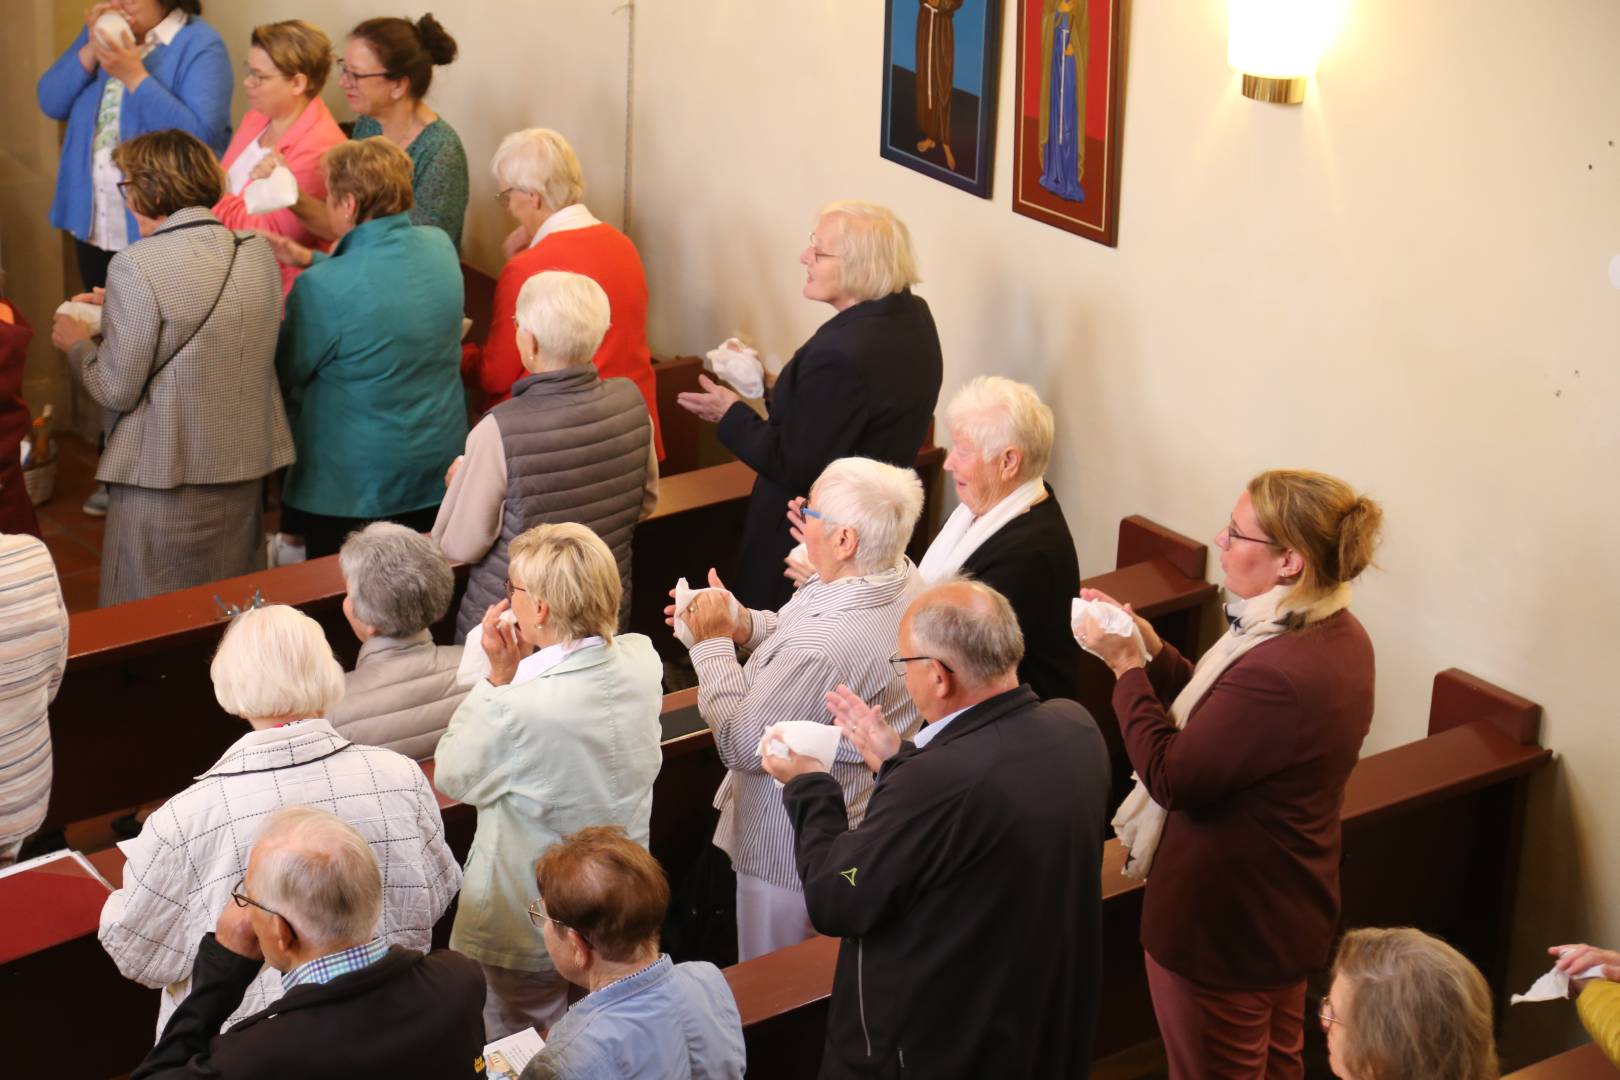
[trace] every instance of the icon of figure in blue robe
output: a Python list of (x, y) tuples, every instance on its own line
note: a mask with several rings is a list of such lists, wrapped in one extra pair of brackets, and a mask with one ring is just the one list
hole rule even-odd
[(1084, 171), (1084, 140), (1085, 88), (1090, 40), (1088, 0), (1043, 0), (1041, 55), (1043, 59), (1038, 133), (1042, 171), (1038, 181), (1044, 189), (1068, 201), (1083, 202), (1086, 196), (1080, 182)]

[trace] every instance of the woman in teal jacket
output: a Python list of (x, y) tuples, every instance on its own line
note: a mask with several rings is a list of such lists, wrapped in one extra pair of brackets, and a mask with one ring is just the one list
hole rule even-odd
[(309, 558), (337, 553), (346, 535), (375, 520), (391, 520), (422, 531), (430, 529), (445, 491), (444, 477), (468, 433), (459, 372), (463, 287), (458, 256), (443, 230), (410, 224), (412, 166), (405, 153), (384, 138), (378, 137), (338, 144), (326, 152), (327, 205), (339, 240), (329, 257), (282, 237), (268, 237), (283, 263), (310, 268), (298, 278), (288, 298), (275, 360), (293, 431), (297, 459), (287, 474), (282, 500), (297, 522), (283, 521), (282, 530), (305, 534)]

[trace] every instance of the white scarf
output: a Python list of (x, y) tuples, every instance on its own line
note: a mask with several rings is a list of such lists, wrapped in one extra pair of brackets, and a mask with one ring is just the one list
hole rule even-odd
[[(1178, 729), (1184, 727), (1191, 713), (1220, 676), (1250, 650), (1273, 637), (1324, 618), (1348, 606), (1352, 589), (1345, 583), (1304, 609), (1282, 603), (1293, 590), (1294, 584), (1279, 584), (1264, 594), (1227, 604), (1225, 610), (1231, 627), (1199, 661), (1192, 676), (1170, 707), (1170, 716)], [(1110, 822), (1128, 854), (1123, 873), (1129, 877), (1144, 879), (1148, 876), (1168, 812), (1153, 800), (1139, 776), (1133, 772), (1134, 786)]]
[(986, 540), (1041, 499), (1045, 495), (1044, 477), (1037, 477), (1019, 486), (997, 503), (976, 517), (965, 503), (959, 505), (931, 544), (918, 567), (925, 582), (932, 584), (956, 572)]

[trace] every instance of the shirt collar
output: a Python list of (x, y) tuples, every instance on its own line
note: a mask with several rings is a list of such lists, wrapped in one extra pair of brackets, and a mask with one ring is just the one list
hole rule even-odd
[(914, 746), (919, 749), (925, 747), (949, 724), (968, 709), (964, 708), (955, 711), (923, 727), (913, 739)]
[(660, 954), (658, 960), (642, 970), (611, 983), (589, 994), (574, 1006), (574, 1010), (591, 1011), (608, 1007), (640, 992), (647, 987), (662, 981), (673, 969), (673, 961), (668, 954)]
[(588, 637), (564, 643), (560, 643), (542, 648), (520, 662), (512, 680), (512, 685), (517, 685), (538, 677), (558, 666), (573, 653), (585, 648), (605, 644), (600, 636), (593, 635)]
[(357, 665), (368, 657), (379, 652), (390, 651), (401, 651), (433, 644), (431, 631), (424, 629), (404, 637), (393, 637), (381, 635), (374, 636), (362, 644), (357, 657)]
[(148, 50), (159, 45), (168, 46), (181, 29), (187, 25), (189, 17), (181, 7), (177, 6), (148, 33), (143, 41), (143, 47)]
[(327, 983), (340, 976), (362, 970), (382, 959), (388, 953), (388, 946), (379, 938), (363, 944), (346, 949), (311, 960), (282, 974), (282, 985), (285, 993), (297, 986), (311, 984), (318, 985)]
[(529, 246), (535, 247), (545, 238), (554, 233), (591, 227), (600, 223), (583, 203), (575, 203), (551, 214), (537, 231)]

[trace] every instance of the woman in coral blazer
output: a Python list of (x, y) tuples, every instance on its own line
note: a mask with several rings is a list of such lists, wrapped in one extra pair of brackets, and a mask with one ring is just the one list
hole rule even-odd
[[(214, 208), (214, 215), (230, 228), (262, 231), (290, 238), (306, 246), (325, 251), (331, 244), (310, 231), (290, 208), (257, 215), (249, 213), (242, 195), (250, 182), (268, 176), (280, 159), (294, 175), (300, 189), (324, 200), (326, 189), (320, 155), (346, 138), (319, 95), (330, 71), (332, 43), (320, 29), (298, 19), (259, 26), (253, 31), (243, 84), (250, 106), (223, 159), (227, 177), (227, 193)], [(281, 265), (283, 297), (290, 291), (301, 267)]]

